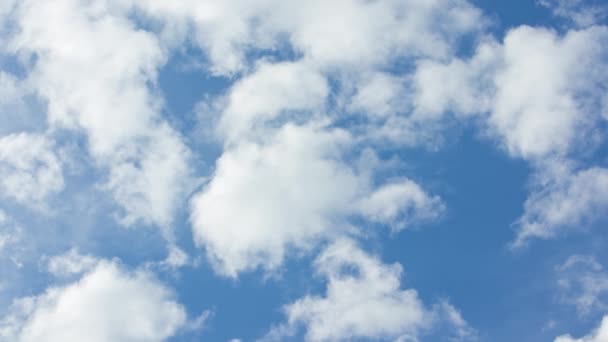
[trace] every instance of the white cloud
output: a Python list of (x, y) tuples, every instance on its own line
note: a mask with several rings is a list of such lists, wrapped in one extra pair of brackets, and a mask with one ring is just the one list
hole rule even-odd
[(89, 271), (99, 264), (99, 260), (91, 255), (81, 255), (77, 248), (73, 248), (63, 254), (51, 257), (48, 261), (48, 271), (55, 276), (62, 277), (82, 274)]
[(461, 312), (455, 307), (444, 299), (434, 306), (435, 313), (452, 331), (451, 336), (447, 337), (451, 341), (478, 341), (478, 333), (463, 317)]
[(242, 78), (233, 85), (227, 97), (227, 103), (218, 125), (218, 129), (228, 141), (235, 141), (261, 129), (269, 121), (273, 120), (284, 111), (297, 112), (299, 120), (303, 120), (307, 116), (301, 112), (319, 111), (323, 108), (329, 89), (326, 79), (319, 72), (302, 62), (285, 62), (273, 64), (262, 62), (253, 73)]
[(607, 60), (602, 48), (608, 41), (608, 27), (595, 27), (578, 31), (568, 31), (563, 37), (548, 29), (522, 26), (508, 32), (502, 44), (490, 41), (481, 44), (472, 58), (466, 61), (456, 59), (446, 64), (431, 62), (420, 62), (415, 77), (417, 88), (415, 99), (417, 115), (436, 117), (443, 112), (452, 111), (458, 114), (472, 114), (489, 113), (487, 120), (490, 129), (501, 141), (511, 155), (529, 160), (543, 159), (553, 155), (565, 155), (578, 146), (592, 143), (594, 139), (589, 139), (590, 129), (608, 110), (606, 106), (608, 96), (601, 89), (608, 79)]
[(443, 212), (444, 207), (441, 199), (437, 196), (431, 196), (424, 191), (418, 184), (410, 180), (405, 180), (386, 184), (380, 187), (368, 196), (359, 202), (361, 213), (371, 221), (388, 224), (395, 230), (399, 230), (404, 228), (409, 225), (419, 222), (432, 221), (438, 219)]
[(602, 216), (608, 206), (608, 199), (605, 195), (608, 184), (606, 169), (594, 168), (578, 171), (553, 171), (561, 161), (552, 161), (553, 156), (564, 156), (595, 148), (598, 140), (592, 127), (607, 113), (607, 94), (599, 89), (608, 81), (606, 59), (601, 47), (608, 43), (608, 27), (595, 27), (579, 31), (569, 31), (563, 38), (550, 31), (525, 27), (510, 32), (505, 40), (504, 64), (508, 67), (500, 72), (497, 79), (498, 91), (490, 123), (504, 139), (505, 145), (511, 154), (533, 161), (537, 167), (537, 177), (549, 179), (537, 185), (525, 204), (525, 212), (517, 223), (519, 231), (515, 246), (521, 245), (531, 237), (550, 238), (567, 229), (583, 228)]
[(600, 23), (605, 19), (608, 18), (608, 6), (600, 0), (537, 0), (538, 4), (551, 10), (553, 15), (571, 20), (572, 22), (581, 27), (585, 27)]
[(181, 249), (174, 245), (169, 246), (169, 251), (167, 256), (163, 263), (165, 265), (172, 268), (178, 268), (187, 265), (190, 261), (189, 256)]
[(46, 197), (63, 189), (64, 185), (61, 162), (53, 150), (53, 145), (44, 135), (20, 133), (0, 137), (0, 194), (13, 199), (21, 203), (35, 207), (41, 206), (43, 201)]
[(18, 299), (14, 302), (9, 314), (0, 321), (0, 339), (24, 342), (42, 340), (52, 342), (90, 341), (94, 342), (127, 341), (162, 341), (176, 334), (188, 322), (184, 307), (175, 301), (173, 293), (149, 274), (143, 271), (131, 272), (125, 271), (116, 263), (103, 261), (78, 281), (64, 286), (50, 288), (40, 295)]
[(354, 82), (356, 86), (355, 92), (348, 104), (348, 110), (354, 112), (361, 112), (370, 117), (376, 119), (384, 118), (408, 110), (406, 81), (399, 77), (386, 73), (376, 72), (369, 75), (364, 75), (361, 79)]
[(223, 273), (233, 276), (239, 271), (254, 268), (260, 265), (273, 268), (280, 264), (288, 247), (308, 248), (314, 242), (330, 234), (336, 234), (345, 229), (334, 219), (345, 214), (349, 205), (361, 187), (360, 181), (353, 171), (339, 161), (340, 148), (349, 142), (349, 135), (341, 130), (324, 132), (311, 127), (286, 125), (266, 144), (244, 142), (224, 153), (217, 162), (215, 174), (209, 184), (192, 200), (192, 222), (195, 239), (199, 245), (204, 245), (209, 256)]
[(557, 337), (553, 342), (603, 342), (608, 341), (608, 316), (605, 316), (602, 321), (599, 327), (593, 332), (587, 336), (578, 339), (573, 337), (569, 335), (565, 335)]
[[(196, 242), (205, 248), (217, 271), (233, 277), (240, 271), (250, 270), (260, 266), (270, 271), (280, 265), (289, 249), (306, 251), (317, 242), (345, 233), (350, 229), (346, 219), (351, 216), (361, 216), (371, 220), (402, 227), (411, 222), (406, 221), (434, 217), (442, 208), (439, 200), (424, 193), (419, 186), (408, 180), (388, 185), (376, 192), (367, 173), (348, 166), (343, 159), (343, 154), (353, 143), (352, 137), (345, 131), (337, 129), (328, 129), (317, 125), (299, 126), (287, 124), (263, 142), (244, 141), (225, 151), (217, 162), (215, 174), (203, 190), (192, 199), (191, 219)], [(394, 199), (389, 208), (379, 208), (382, 204)]]
[(597, 131), (596, 126), (608, 112), (608, 95), (602, 90), (608, 83), (608, 60), (602, 47), (608, 43), (608, 28), (596, 26), (581, 30), (571, 30), (562, 35), (548, 29), (523, 26), (509, 31), (501, 44), (490, 39), (480, 44), (474, 56), (466, 61), (455, 59), (448, 63), (421, 61), (415, 74), (414, 117), (429, 120), (441, 120), (448, 111), (458, 116), (478, 115), (489, 136), (494, 136), (511, 156), (525, 159), (534, 165), (536, 178), (543, 180), (534, 184), (533, 191), (525, 205), (525, 212), (517, 222), (518, 236), (513, 246), (519, 246), (532, 237), (550, 238), (567, 229), (577, 228), (600, 218), (607, 207), (605, 171), (601, 167), (578, 171), (556, 171), (557, 165), (582, 153), (594, 150), (604, 138)]
[(239, 0), (231, 0), (218, 2), (209, 0), (204, 1), (190, 0), (175, 2), (169, 2), (161, 0), (134, 0), (143, 13), (161, 20), (165, 25), (164, 35), (175, 43), (181, 41), (187, 36), (191, 36), (194, 43), (206, 52), (211, 63), (210, 70), (213, 74), (232, 75), (246, 68), (246, 51), (253, 46), (261, 45), (269, 48), (273, 46), (271, 40), (275, 38), (276, 32), (264, 31), (258, 26), (265, 21), (259, 19), (269, 14), (272, 7), (273, 1), (265, 1), (251, 2)]
[[(270, 0), (252, 2), (233, 0), (219, 2), (211, 1), (136, 1), (142, 12), (165, 23), (165, 35), (176, 41), (190, 37), (209, 56), (211, 72), (226, 75), (248, 75), (238, 82), (226, 101), (230, 103), (220, 125), (223, 134), (231, 140), (246, 133), (265, 134), (259, 130), (241, 132), (255, 124), (255, 118), (265, 121), (274, 118), (283, 110), (299, 111), (298, 120), (315, 115), (314, 110), (326, 97), (326, 87), (321, 75), (333, 81), (339, 79), (336, 85), (338, 89), (351, 88), (356, 92), (347, 107), (351, 111), (380, 116), (406, 111), (405, 80), (384, 73), (394, 62), (407, 63), (418, 58), (446, 60), (454, 53), (461, 38), (475, 36), (486, 26), (480, 11), (468, 2), (461, 0), (436, 0), (423, 2), (414, 0), (366, 1), (357, 0), (289, 2)], [(369, 135), (376, 139), (404, 140), (407, 136), (412, 145), (429, 140), (436, 134), (426, 129), (424, 133), (417, 132), (423, 125), (410, 125), (408, 120), (396, 120), (389, 116), (385, 125), (367, 128)], [(270, 64), (277, 59), (297, 61)], [(351, 82), (360, 75), (368, 75), (359, 79), (353, 87)], [(289, 56), (283, 56), (283, 51), (289, 51)], [(292, 82), (297, 77), (299, 83)]]
[[(337, 1), (330, 4), (324, 1), (310, 1), (296, 8), (289, 8), (292, 14), (283, 16), (279, 27), (285, 27), (290, 36), (291, 43), (308, 58), (324, 67), (339, 67), (348, 66), (357, 69), (368, 66), (383, 65), (403, 56), (427, 56), (442, 58), (451, 53), (453, 40), (466, 32), (474, 31), (480, 27), (480, 13), (465, 1), (393, 1), (379, 2)], [(433, 25), (439, 20), (444, 24), (440, 27)]]
[(192, 184), (191, 173), (189, 163), (190, 150), (183, 144), (179, 135), (167, 126), (163, 125), (138, 142), (138, 149), (134, 151), (126, 151), (126, 155), (118, 160), (114, 160), (110, 168), (110, 177), (104, 187), (113, 191), (115, 201), (120, 204), (125, 211), (125, 215), (120, 219), (123, 224), (130, 225), (140, 220), (145, 223), (160, 225), (164, 228), (168, 228), (173, 218), (173, 213), (180, 203), (184, 201), (183, 196)]
[(531, 238), (552, 238), (562, 232), (569, 230), (581, 230), (597, 220), (605, 217), (608, 209), (608, 169), (600, 168), (592, 168), (578, 171), (567, 170), (551, 176), (549, 182), (541, 183), (525, 202), (524, 213), (517, 223), (518, 233), (514, 246), (521, 246)]
[[(279, 48), (284, 39), (307, 60), (323, 68), (359, 68), (386, 64), (401, 56), (430, 56), (443, 59), (453, 51), (455, 41), (464, 34), (474, 32), (484, 27), (480, 11), (463, 0), (437, 0), (424, 2), (412, 0), (373, 2), (350, 0), (328, 2), (319, 0), (300, 2), (288, 2), (273, 0), (259, 1), (254, 3), (240, 0), (218, 2), (210, 1), (192, 1), (170, 2), (157, 1), (137, 1), (144, 12), (164, 21), (173, 38), (187, 32), (187, 24), (192, 25), (195, 41), (208, 54), (213, 72), (221, 74), (233, 74), (247, 68), (246, 53), (251, 50)], [(434, 24), (438, 22), (443, 23), (439, 27)]]
[(318, 274), (327, 280), (327, 287), (325, 296), (306, 296), (284, 307), (287, 320), (285, 325), (274, 328), (264, 339), (269, 340), (284, 340), (286, 336), (293, 335), (298, 326), (303, 325), (306, 331), (306, 341), (339, 341), (355, 339), (387, 339), (405, 341), (417, 341), (419, 336), (433, 327), (441, 319), (457, 331), (454, 339), (473, 338), (473, 331), (453, 306), (444, 301), (434, 308), (428, 308), (421, 300), (414, 289), (401, 290), (402, 267), (398, 264), (384, 265), (379, 259), (364, 252), (352, 240), (340, 239), (333, 243), (316, 259), (315, 264)]
[(136, 28), (134, 23), (128, 19), (128, 3), (98, 0), (88, 2), (74, 0), (22, 1), (16, 13), (17, 33), (11, 41), (11, 49), (21, 56), (36, 56), (35, 62), (29, 66), (27, 79), (38, 95), (48, 103), (48, 120), (52, 127), (70, 128), (86, 134), (89, 149), (98, 166), (108, 170), (109, 178), (105, 184), (125, 211), (122, 222), (129, 225), (138, 221), (166, 226), (170, 224), (173, 212), (188, 181), (188, 149), (181, 140), (180, 135), (167, 125), (160, 116), (162, 102), (156, 95), (154, 87), (157, 70), (166, 60), (166, 52), (156, 36), (151, 33)]
[(579, 313), (585, 315), (598, 310), (605, 310), (608, 306), (608, 273), (596, 259), (590, 256), (575, 255), (570, 257), (561, 265), (556, 268), (560, 298), (564, 302), (568, 304), (574, 305)]
[(572, 149), (574, 143), (587, 136), (580, 133), (588, 132), (589, 124), (601, 116), (604, 108), (598, 107), (597, 99), (601, 99), (608, 95), (599, 90), (597, 84), (605, 83), (608, 78), (606, 72), (606, 60), (602, 55), (602, 48), (608, 41), (608, 28), (596, 27), (581, 31), (571, 31), (563, 37), (557, 36), (554, 32), (539, 28), (521, 27), (509, 32), (504, 41), (503, 63), (505, 67), (499, 71), (496, 80), (497, 92), (490, 122), (502, 137), (509, 152), (527, 159), (567, 153)]
[(497, 42), (487, 39), (477, 46), (475, 54), (471, 59), (466, 61), (455, 59), (447, 63), (428, 60), (419, 61), (413, 78), (414, 90), (413, 102), (414, 106), (414, 118), (424, 121), (441, 119), (446, 112), (450, 112), (461, 117), (490, 112), (493, 101), (495, 83), (494, 76), (500, 64), (501, 50)]

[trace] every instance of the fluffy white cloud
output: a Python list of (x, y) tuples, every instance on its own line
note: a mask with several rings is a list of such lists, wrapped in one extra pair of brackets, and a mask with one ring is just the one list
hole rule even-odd
[(408, 109), (406, 93), (407, 94), (406, 80), (387, 73), (377, 72), (367, 75), (363, 75), (360, 80), (355, 81), (356, 88), (353, 95), (348, 104), (348, 109), (353, 112), (361, 112), (372, 118), (379, 119), (405, 111)]
[(238, 271), (262, 265), (273, 268), (280, 264), (289, 245), (302, 248), (309, 247), (312, 242), (329, 234), (336, 234), (345, 228), (337, 224), (335, 218), (344, 215), (360, 187), (359, 180), (353, 171), (338, 161), (340, 146), (348, 143), (349, 137), (344, 131), (320, 132), (313, 128), (287, 125), (267, 145), (245, 142), (225, 152), (218, 161), (213, 179), (192, 201), (192, 220), (195, 237), (198, 244), (204, 244), (210, 257), (224, 273), (235, 276)]
[(349, 0), (328, 2), (319, 0), (300, 2), (288, 2), (273, 0), (253, 2), (235, 0), (218, 2), (212, 1), (183, 1), (170, 3), (162, 0), (138, 1), (142, 11), (165, 22), (171, 37), (187, 32), (187, 25), (192, 25), (196, 42), (208, 54), (213, 72), (230, 75), (247, 67), (246, 53), (253, 49), (278, 49), (285, 40), (306, 59), (322, 68), (359, 68), (386, 64), (398, 57), (409, 56), (430, 56), (434, 58), (445, 58), (453, 51), (455, 41), (463, 35), (476, 31), (482, 27), (481, 13), (467, 2), (459, 0), (435, 0), (431, 1), (399, 0), (376, 2)]
[[(419, 186), (406, 180), (375, 190), (367, 174), (349, 166), (343, 160), (343, 154), (353, 143), (351, 136), (345, 131), (337, 129), (332, 130), (316, 125), (299, 126), (287, 124), (263, 142), (245, 141), (225, 151), (217, 163), (215, 174), (204, 190), (193, 198), (191, 215), (195, 239), (199, 245), (204, 245), (217, 270), (227, 275), (236, 276), (238, 272), (262, 266), (267, 269), (273, 269), (280, 265), (289, 247), (306, 251), (316, 242), (344, 233), (350, 228), (345, 219), (351, 216), (361, 216), (373, 220), (402, 227), (410, 220), (433, 217), (442, 208), (439, 200), (424, 193)], [(388, 201), (392, 202), (386, 208), (382, 207)]]
[[(239, 0), (221, 1), (184, 1), (176, 2), (135, 0), (141, 12), (164, 23), (166, 36), (178, 42), (189, 36), (208, 55), (211, 72), (227, 75), (238, 75), (242, 72), (248, 75), (238, 82), (226, 100), (228, 104), (221, 121), (220, 131), (231, 139), (240, 136), (258, 120), (263, 121), (273, 119), (283, 110), (294, 111), (312, 110), (324, 101), (328, 82), (321, 79), (322, 75), (335, 82), (337, 89), (352, 88), (355, 93), (347, 110), (380, 116), (407, 111), (404, 80), (384, 72), (395, 62), (404, 63), (422, 57), (445, 61), (455, 52), (459, 41), (465, 36), (475, 36), (486, 25), (481, 12), (465, 0), (435, 0), (431, 1), (403, 0), (377, 1), (344, 0), (329, 2), (316, 0), (299, 3), (270, 0), (251, 2)], [(406, 120), (395, 120), (389, 117), (386, 124), (365, 130), (375, 139), (403, 140), (412, 136), (410, 145), (429, 140), (434, 133), (425, 130), (423, 140), (417, 131), (422, 125), (412, 125)], [(314, 114), (308, 112), (298, 116), (298, 121)], [(293, 62), (268, 63), (277, 60), (297, 60)], [(289, 56), (283, 56), (283, 51), (289, 51)], [(250, 74), (251, 69), (260, 69)]]
[(601, 116), (606, 109), (601, 106), (605, 103), (601, 99), (607, 96), (598, 85), (608, 82), (607, 63), (602, 47), (608, 43), (608, 27), (596, 27), (581, 31), (570, 31), (563, 37), (557, 36), (554, 32), (539, 28), (521, 27), (508, 33), (504, 41), (503, 63), (505, 67), (499, 71), (496, 80), (497, 91), (490, 122), (504, 139), (506, 147), (512, 154), (530, 158), (543, 157), (552, 153), (563, 154), (569, 152), (573, 144), (586, 135), (577, 135), (583, 132), (588, 132), (589, 124)]
[(553, 171), (555, 162), (547, 161), (553, 155), (566, 155), (595, 147), (597, 139), (592, 128), (608, 111), (606, 93), (600, 90), (608, 81), (606, 54), (601, 47), (608, 43), (608, 27), (593, 27), (585, 30), (568, 32), (565, 36), (559, 37), (553, 32), (525, 27), (511, 32), (505, 40), (505, 62), (507, 66), (497, 77), (498, 92), (490, 122), (504, 139), (506, 147), (511, 153), (536, 162), (540, 178), (550, 178), (537, 186), (526, 202), (524, 213), (518, 222), (519, 231), (515, 246), (520, 245), (531, 237), (549, 238), (566, 229), (583, 227), (602, 216), (608, 206), (606, 169), (592, 168), (580, 171)]
[(314, 341), (342, 340), (356, 338), (394, 338), (404, 335), (415, 336), (430, 323), (430, 314), (419, 298), (415, 290), (400, 290), (400, 279), (402, 271), (400, 265), (383, 265), (378, 259), (369, 256), (355, 246), (352, 241), (342, 240), (332, 245), (320, 255), (316, 263), (319, 273), (328, 280), (326, 295), (322, 297), (305, 297), (289, 305), (285, 309), (290, 323), (304, 322), (307, 327), (307, 340)]
[(324, 76), (314, 69), (302, 62), (287, 62), (271, 64), (263, 61), (252, 74), (242, 78), (233, 85), (226, 99), (227, 103), (219, 122), (218, 129), (223, 136), (229, 141), (235, 141), (261, 129), (269, 121), (273, 120), (284, 111), (299, 113), (298, 120), (304, 120), (310, 111), (318, 111), (322, 109), (326, 98), (329, 92), (329, 87)]
[(517, 223), (518, 233), (514, 246), (521, 246), (531, 238), (554, 238), (558, 233), (568, 230), (584, 229), (587, 225), (605, 216), (608, 209), (608, 169), (600, 168), (591, 168), (586, 170), (576, 171), (567, 170), (551, 176), (548, 182), (540, 184), (535, 192), (526, 200), (524, 213)]
[(108, 342), (113, 341), (162, 341), (172, 336), (187, 324), (187, 315), (182, 305), (176, 302), (173, 293), (149, 274), (143, 271), (127, 272), (114, 262), (101, 261), (94, 269), (84, 275), (79, 281), (63, 286), (50, 288), (38, 296), (21, 298), (14, 302), (8, 315), (0, 321), (0, 339), (20, 342), (35, 341), (63, 342), (80, 341)]
[[(366, 2), (345, 0), (328, 3), (324, 1), (311, 1), (293, 8), (287, 8), (292, 14), (275, 19), (290, 33), (290, 42), (308, 58), (323, 66), (329, 67), (352, 66), (357, 67), (374, 65), (382, 65), (401, 56), (429, 56), (440, 58), (447, 56), (453, 50), (452, 41), (465, 32), (472, 31), (480, 27), (480, 13), (465, 1), (402, 1)], [(446, 26), (439, 27), (432, 25), (440, 19)]]
[(61, 162), (53, 150), (53, 144), (43, 135), (20, 133), (0, 137), (0, 194), (27, 205), (40, 206), (46, 196), (63, 190), (64, 184)]
[(361, 213), (371, 221), (388, 224), (395, 230), (400, 230), (413, 223), (436, 220), (442, 214), (444, 206), (441, 200), (438, 196), (431, 196), (422, 189), (420, 185), (410, 180), (404, 180), (391, 183), (381, 186), (367, 197), (363, 199), (359, 202)]
[(605, 169), (593, 167), (582, 171), (556, 171), (557, 165), (581, 152), (592, 150), (604, 139), (595, 128), (608, 112), (608, 96), (603, 90), (608, 83), (608, 59), (604, 48), (608, 42), (608, 27), (596, 26), (581, 30), (571, 30), (562, 35), (547, 29), (522, 26), (508, 32), (502, 44), (489, 39), (479, 45), (473, 57), (466, 61), (455, 59), (448, 63), (421, 61), (415, 73), (414, 118), (439, 121), (447, 111), (457, 116), (478, 115), (489, 133), (496, 138), (510, 155), (522, 158), (532, 163), (536, 170), (535, 178), (543, 180), (536, 183), (525, 205), (525, 212), (517, 223), (519, 230), (515, 246), (521, 245), (530, 237), (549, 238), (566, 229), (584, 225), (602, 216), (607, 207)]
[(53, 127), (73, 128), (86, 134), (89, 151), (99, 166), (110, 171), (106, 186), (124, 210), (123, 222), (129, 224), (139, 221), (166, 226), (170, 223), (173, 211), (188, 179), (188, 150), (177, 133), (164, 122), (160, 114), (162, 103), (156, 95), (154, 88), (157, 70), (166, 60), (166, 52), (156, 36), (149, 32), (138, 29), (128, 17), (128, 2), (64, 0), (47, 1), (21, 1), (16, 14), (17, 33), (11, 40), (11, 50), (22, 56), (37, 56), (31, 66), (27, 64), (28, 72), (27, 81), (48, 104), (48, 120)]
[(477, 47), (474, 55), (471, 59), (466, 61), (455, 59), (447, 63), (425, 60), (419, 61), (413, 79), (414, 95), (412, 100), (414, 105), (414, 118), (424, 121), (441, 119), (447, 111), (459, 116), (464, 116), (490, 112), (492, 106), (495, 84), (494, 76), (501, 60), (501, 50), (499, 44), (490, 39), (484, 41)]
[(560, 336), (555, 339), (554, 342), (603, 342), (608, 341), (608, 316), (605, 316), (597, 329), (589, 335), (581, 338), (575, 338), (569, 335)]
[(161, 0), (135, 0), (134, 2), (140, 9), (142, 13), (162, 21), (165, 25), (163, 35), (174, 43), (180, 42), (187, 36), (191, 36), (196, 45), (206, 52), (211, 63), (210, 69), (214, 74), (229, 75), (234, 74), (246, 68), (246, 52), (253, 46), (273, 47), (276, 32), (264, 31), (259, 26), (266, 21), (259, 19), (270, 14), (274, 4), (274, 11), (277, 11), (277, 2), (267, 0), (254, 2), (239, 0), (218, 1), (206, 0), (202, 1), (194, 0), (188, 0), (176, 2), (169, 2)]
[(473, 338), (474, 333), (455, 308), (444, 301), (434, 308), (428, 308), (421, 300), (414, 289), (401, 290), (402, 267), (398, 264), (384, 265), (379, 259), (364, 252), (352, 240), (340, 239), (329, 246), (317, 259), (315, 263), (318, 274), (327, 280), (326, 296), (306, 296), (284, 307), (287, 318), (286, 325), (277, 327), (267, 335), (266, 340), (281, 340), (287, 335), (294, 334), (299, 324), (305, 327), (307, 341), (339, 341), (355, 339), (386, 339), (404, 341), (418, 341), (418, 336), (430, 329), (439, 319), (456, 329), (455, 339)]
[(532, 160), (554, 155), (564, 155), (571, 152), (577, 142), (593, 143), (593, 139), (589, 139), (591, 125), (608, 112), (607, 102), (608, 95), (601, 91), (608, 79), (606, 54), (602, 48), (608, 41), (608, 27), (595, 27), (578, 31), (569, 31), (563, 37), (547, 29), (522, 26), (508, 32), (502, 44), (490, 41), (481, 44), (472, 58), (466, 61), (456, 59), (446, 64), (434, 62), (421, 62), (415, 76), (417, 90), (415, 99), (417, 114), (437, 117), (442, 112), (451, 111), (461, 114), (489, 113), (487, 120), (490, 129), (499, 137), (510, 154)]
[(563, 302), (574, 305), (581, 314), (587, 314), (595, 310), (605, 310), (608, 306), (608, 273), (598, 261), (589, 256), (575, 255), (570, 257), (561, 265), (556, 268), (560, 296)]

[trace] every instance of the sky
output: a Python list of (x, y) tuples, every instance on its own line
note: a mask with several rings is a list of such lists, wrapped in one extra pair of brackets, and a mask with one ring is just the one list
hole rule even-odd
[(601, 0), (336, 0), (332, 1), (226, 0), (0, 0), (0, 342), (204, 341), (331, 341), (608, 342), (608, 106), (608, 3)]

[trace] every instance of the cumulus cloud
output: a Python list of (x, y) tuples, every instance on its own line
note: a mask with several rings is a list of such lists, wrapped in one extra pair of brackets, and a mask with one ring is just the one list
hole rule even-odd
[(157, 99), (154, 88), (157, 70), (166, 60), (166, 52), (156, 35), (137, 28), (129, 18), (127, 2), (122, 5), (116, 2), (96, 1), (57, 0), (48, 2), (26, 1), (20, 3), (15, 13), (17, 32), (10, 42), (11, 51), (23, 57), (36, 56), (33, 63), (27, 66), (27, 80), (36, 92), (48, 105), (48, 120), (52, 127), (73, 129), (86, 135), (90, 152), (100, 168), (109, 170), (106, 185), (124, 211), (122, 223), (129, 224), (141, 222), (166, 226), (170, 224), (173, 212), (188, 179), (188, 150), (181, 138), (161, 117), (162, 102)]
[(347, 105), (349, 111), (354, 112), (360, 112), (374, 119), (381, 119), (408, 110), (407, 99), (407, 82), (403, 79), (397, 76), (387, 73), (379, 72), (374, 72), (368, 75), (364, 75), (355, 81), (355, 88), (354, 93)]
[[(456, 41), (467, 33), (475, 32), (484, 26), (480, 11), (464, 0), (439, 0), (423, 2), (410, 0), (374, 2), (350, 0), (337, 1), (329, 3), (317, 0), (298, 3), (270, 0), (252, 3), (238, 0), (218, 2), (210, 1), (184, 1), (177, 3), (155, 1), (137, 1), (143, 12), (164, 22), (173, 39), (187, 33), (190, 24), (195, 42), (208, 54), (211, 71), (220, 74), (234, 74), (247, 68), (247, 53), (255, 49), (271, 50), (280, 48), (283, 41), (287, 41), (295, 51), (322, 69), (343, 68), (356, 69), (387, 64), (399, 57), (408, 56), (429, 56), (435, 58), (444, 58), (454, 51)], [(439, 27), (433, 24), (442, 22)]]
[(23, 133), (0, 136), (0, 194), (6, 197), (11, 198), (21, 203), (35, 207), (40, 207), (46, 197), (63, 189), (64, 182), (61, 162), (54, 150), (53, 145), (44, 135)]
[(437, 116), (442, 112), (451, 111), (462, 114), (488, 114), (487, 121), (489, 129), (494, 132), (511, 155), (533, 161), (555, 155), (565, 155), (570, 152), (592, 132), (591, 128), (606, 112), (606, 95), (599, 84), (606, 84), (608, 77), (606, 70), (606, 54), (601, 47), (608, 41), (608, 27), (597, 27), (576, 31), (568, 31), (563, 37), (548, 29), (522, 26), (508, 32), (502, 44), (490, 40), (481, 44), (472, 58), (465, 61), (456, 59), (446, 64), (434, 62), (421, 62), (415, 76), (416, 92), (415, 102), (418, 115)]
[(603, 342), (608, 340), (608, 316), (605, 316), (599, 326), (595, 331), (584, 337), (580, 338), (575, 338), (570, 335), (565, 335), (557, 337), (553, 342)]
[(417, 341), (419, 336), (427, 331), (441, 319), (456, 329), (456, 335), (452, 336), (455, 340), (474, 339), (474, 332), (463, 319), (459, 311), (445, 301), (432, 308), (425, 305), (413, 289), (401, 290), (402, 267), (398, 264), (387, 265), (382, 263), (378, 258), (363, 251), (352, 240), (340, 239), (329, 246), (315, 261), (315, 266), (319, 275), (327, 280), (327, 287), (325, 296), (309, 295), (284, 306), (287, 324), (275, 328), (264, 338), (268, 340), (281, 340), (294, 333), (298, 326), (304, 326), (306, 333), (304, 338), (308, 341), (338, 341), (358, 339)]
[(515, 245), (520, 245), (530, 237), (550, 238), (566, 228), (578, 228), (601, 218), (608, 205), (606, 195), (606, 173), (603, 168), (593, 167), (586, 170), (556, 173), (548, 168), (553, 168), (552, 156), (568, 156), (597, 146), (597, 139), (593, 128), (607, 111), (606, 93), (600, 90), (608, 80), (605, 53), (602, 48), (608, 41), (608, 29), (604, 27), (595, 27), (585, 30), (569, 32), (562, 38), (549, 31), (527, 28), (521, 28), (509, 34), (505, 40), (505, 62), (510, 66), (499, 74), (500, 85), (494, 111), (490, 119), (491, 124), (503, 138), (508, 151), (512, 154), (521, 156), (536, 163), (541, 179), (547, 172), (552, 179), (535, 188), (525, 204), (525, 211), (517, 224), (519, 230)]
[(339, 161), (340, 145), (348, 144), (349, 136), (344, 131), (320, 132), (313, 128), (287, 125), (267, 145), (247, 142), (225, 152), (218, 161), (213, 179), (192, 201), (192, 220), (195, 240), (206, 247), (208, 254), (224, 272), (234, 276), (238, 271), (265, 264), (271, 268), (280, 265), (288, 245), (304, 247), (333, 231), (337, 234), (341, 227), (335, 223), (334, 217), (343, 215), (360, 187), (359, 180), (352, 170)]
[(606, 111), (602, 106), (605, 101), (599, 101), (607, 95), (596, 86), (607, 82), (605, 53), (602, 48), (608, 41), (608, 27), (596, 27), (580, 31), (570, 31), (563, 37), (557, 36), (554, 32), (539, 28), (522, 27), (509, 32), (504, 41), (503, 61), (505, 68), (497, 73), (497, 93), (490, 122), (503, 138), (509, 152), (527, 159), (542, 157), (552, 154), (565, 154), (573, 148), (573, 143), (581, 141), (581, 132), (588, 132), (590, 124)]
[(454, 59), (447, 63), (443, 63), (430, 60), (422, 60), (417, 63), (417, 67), (412, 80), (414, 91), (412, 100), (414, 108), (413, 116), (418, 120), (424, 121), (441, 119), (447, 112), (462, 117), (487, 113), (491, 110), (496, 84), (494, 77), (501, 60), (501, 49), (497, 42), (491, 39), (485, 39), (476, 49), (474, 56), (469, 60)]
[(77, 281), (64, 286), (52, 287), (39, 295), (15, 300), (9, 312), (0, 322), (0, 339), (14, 341), (93, 341), (97, 342), (114, 341), (162, 341), (176, 334), (187, 322), (187, 316), (184, 307), (176, 301), (173, 293), (150, 274), (143, 271), (129, 272), (114, 262), (103, 261)]
[(608, 306), (608, 273), (596, 259), (590, 256), (578, 255), (573, 255), (556, 268), (560, 297), (561, 301), (575, 306), (577, 310), (580, 314), (585, 315), (598, 310), (605, 310)]
[[(395, 223), (401, 228), (411, 219), (434, 217), (441, 208), (440, 199), (428, 195), (414, 182), (406, 180), (375, 190), (366, 174), (345, 163), (343, 154), (353, 143), (352, 137), (345, 131), (339, 129), (329, 130), (315, 125), (299, 126), (287, 124), (265, 142), (259, 143), (247, 141), (225, 151), (218, 161), (214, 175), (203, 191), (193, 198), (191, 215), (195, 239), (199, 245), (203, 245), (218, 271), (234, 277), (238, 272), (262, 266), (267, 269), (273, 269), (280, 265), (289, 247), (307, 251), (315, 243), (347, 232), (349, 228), (346, 219), (351, 216), (359, 216), (387, 224)], [(380, 207), (390, 201), (390, 206)]]
[(420, 185), (410, 180), (404, 180), (402, 181), (396, 181), (382, 186), (377, 189), (367, 197), (362, 199), (359, 203), (361, 213), (371, 221), (387, 224), (395, 230), (399, 230), (418, 222), (432, 221), (438, 219), (443, 212), (444, 208), (443, 203), (439, 197), (430, 195), (422, 189)]
[(292, 62), (270, 63), (262, 62), (253, 73), (242, 78), (233, 85), (228, 95), (226, 107), (223, 111), (217, 128), (229, 143), (244, 138), (259, 130), (263, 130), (265, 123), (274, 119), (283, 112), (300, 113), (298, 120), (304, 121), (308, 113), (322, 110), (326, 98), (329, 92), (329, 88), (326, 78), (313, 68), (302, 62)]
[[(407, 111), (404, 81), (385, 72), (396, 62), (405, 64), (420, 58), (445, 61), (451, 57), (464, 37), (477, 36), (485, 26), (485, 21), (480, 11), (468, 2), (460, 0), (438, 0), (430, 1), (396, 0), (376, 2), (349, 0), (328, 3), (324, 1), (308, 1), (304, 3), (289, 3), (273, 0), (252, 3), (235, 0), (218, 3), (211, 1), (183, 1), (179, 3), (170, 3), (163, 1), (135, 1), (140, 11), (164, 24), (165, 35), (177, 41), (192, 37), (194, 42), (209, 57), (209, 69), (218, 75), (247, 75), (236, 86), (226, 100), (230, 103), (220, 125), (223, 135), (232, 139), (251, 127), (257, 119), (263, 121), (275, 118), (282, 110), (299, 111), (298, 121), (313, 114), (302, 110), (312, 110), (314, 105), (323, 104), (328, 82), (333, 89), (352, 88), (354, 92), (347, 110), (385, 116), (386, 124), (365, 130), (375, 139), (388, 139), (401, 141), (411, 136), (410, 145), (431, 139), (428, 130), (423, 133), (416, 132), (425, 125), (411, 125), (408, 120), (397, 120), (388, 113)], [(292, 84), (297, 76), (298, 84)]]

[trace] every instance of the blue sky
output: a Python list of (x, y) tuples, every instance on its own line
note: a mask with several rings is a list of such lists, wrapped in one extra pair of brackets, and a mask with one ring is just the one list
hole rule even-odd
[(284, 1), (41, 0), (3, 0), (0, 9), (0, 341), (491, 341), (608, 342), (608, 241), (604, 232), (608, 217), (608, 4), (600, 0), (490, 0)]

